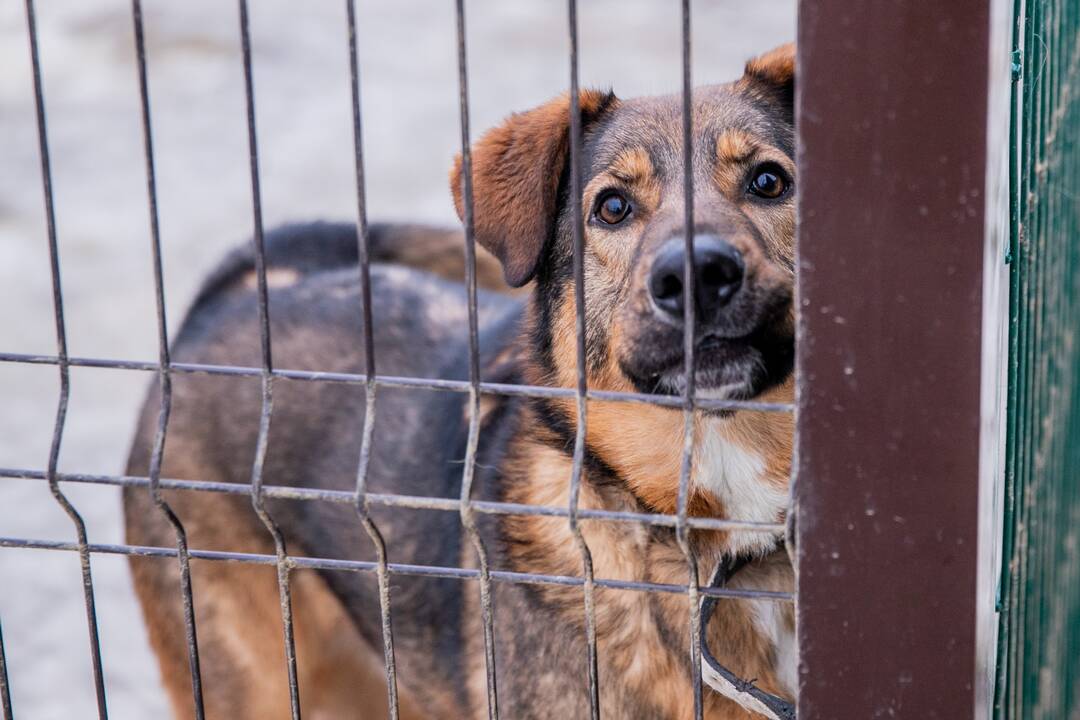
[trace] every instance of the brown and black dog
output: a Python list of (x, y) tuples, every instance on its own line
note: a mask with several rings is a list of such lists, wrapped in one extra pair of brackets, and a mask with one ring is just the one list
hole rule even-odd
[[(703, 397), (791, 402), (794, 340), (794, 56), (786, 46), (750, 62), (739, 81), (693, 92), (697, 390)], [(619, 99), (609, 93), (583, 92), (586, 349), (590, 388), (677, 395), (682, 389), (684, 226), (681, 98)], [(510, 286), (532, 285), (526, 297), (482, 290), (479, 301), (483, 379), (574, 388), (576, 352), (568, 166), (569, 100), (565, 96), (506, 120), (473, 147), (476, 238), (500, 263)], [(459, 274), (460, 234), (376, 226), (371, 276), (377, 372), (400, 376), (467, 379), (467, 308), (463, 286), (415, 267)], [(194, 559), (192, 574), (208, 718), (281, 718), (290, 714), (275, 568)], [(324, 224), (287, 227), (266, 237), (275, 367), (357, 373), (364, 370), (354, 227)], [(292, 570), (300, 697), (305, 718), (385, 717), (378, 587), (371, 572)], [(391, 601), (402, 717), (481, 718), (487, 715), (483, 630), (476, 581), (398, 574), (391, 576)], [(589, 716), (582, 587), (493, 583), (498, 701), (502, 717), (569, 719)], [(609, 718), (688, 718), (694, 715), (686, 596), (596, 589), (600, 708)], [(775, 523), (785, 520), (793, 435), (790, 415), (742, 411), (697, 413), (690, 510), (697, 515)], [(676, 506), (684, 425), (682, 411), (645, 404), (589, 401), (581, 508), (672, 513)], [(567, 507), (576, 417), (573, 399), (484, 396), (474, 498)], [(382, 386), (378, 391), (368, 489), (374, 492), (458, 498), (469, 414), (463, 393)], [(346, 491), (355, 487), (365, 407), (363, 386), (277, 379), (264, 483)], [(261, 405), (259, 378), (177, 375), (164, 466), (165, 477), (250, 483)], [(260, 348), (251, 254), (240, 250), (209, 280), (176, 339), (173, 360), (258, 367)], [(721, 600), (708, 628), (709, 647), (720, 662), (766, 691), (793, 698), (797, 665), (792, 607), (781, 602)], [(175, 559), (135, 557), (132, 564), (137, 589), (176, 717), (191, 717), (191, 688)], [(482, 516), (478, 524), (494, 568), (580, 577), (583, 561), (565, 516)], [(681, 584), (687, 581), (686, 563), (672, 529), (583, 520), (596, 577)], [(476, 568), (477, 559), (455, 512), (372, 507), (392, 562)], [(350, 504), (272, 499), (267, 505), (294, 555), (371, 560), (373, 547)], [(196, 548), (273, 554), (273, 543), (244, 494), (166, 493)], [(700, 532), (691, 535), (705, 577), (726, 556), (751, 557), (731, 585), (790, 591), (794, 575), (777, 536), (762, 531)], [(143, 488), (124, 491), (128, 542), (172, 547), (174, 534)], [(156, 425), (158, 392), (152, 389), (130, 456), (129, 473), (145, 474)], [(706, 718), (757, 717), (720, 692), (705, 689)], [(459, 163), (450, 178), (455, 202), (462, 209)], [(488, 258), (481, 269), (483, 284), (499, 289)]]

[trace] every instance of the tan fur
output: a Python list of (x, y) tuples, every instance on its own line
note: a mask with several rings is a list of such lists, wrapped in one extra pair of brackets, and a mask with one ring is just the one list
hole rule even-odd
[[(795, 419), (791, 413), (770, 413), (747, 411), (740, 411), (732, 416), (725, 424), (725, 435), (732, 441), (745, 448), (754, 448), (766, 458), (766, 468), (763, 479), (777, 486), (787, 487), (791, 472), (791, 459), (793, 455)], [(768, 391), (758, 398), (761, 402), (794, 403), (795, 378), (789, 378), (786, 382)]]
[(605, 171), (591, 180), (586, 187), (584, 193), (583, 211), (587, 218), (594, 200), (601, 191), (613, 185), (623, 187), (631, 193), (639, 210), (649, 211), (660, 206), (662, 188), (656, 176), (648, 152), (645, 148), (631, 148), (620, 153)]
[[(713, 174), (717, 186), (728, 196), (735, 197), (745, 192), (750, 169), (756, 164), (766, 161), (778, 163), (792, 177), (795, 173), (794, 164), (778, 149), (744, 131), (729, 131), (722, 135), (718, 143), (718, 162)], [(756, 206), (750, 211), (758, 215), (774, 213), (771, 208)], [(778, 216), (773, 222), (780, 222)], [(787, 235), (789, 246), (791, 236)]]
[[(280, 288), (292, 286), (299, 280), (300, 276), (296, 270), (289, 268), (268, 268), (266, 272), (266, 283), (268, 288)], [(258, 277), (256, 272), (250, 272), (244, 276), (242, 282), (245, 288), (252, 289), (256, 288), (258, 284)]]
[[(620, 189), (633, 199), (635, 215), (618, 230), (611, 231), (607, 242), (587, 242), (586, 286), (593, 288), (608, 286), (615, 291), (614, 285), (626, 273), (633, 256), (635, 229), (640, 228), (661, 205), (663, 188), (656, 175), (647, 151), (643, 148), (631, 148), (620, 153), (606, 170), (590, 180), (584, 189), (582, 205), (583, 219), (587, 228), (590, 214), (601, 193), (612, 188)], [(593, 236), (592, 231), (586, 229), (587, 236)]]
[[(630, 689), (649, 699), (667, 718), (693, 717), (693, 695), (687, 670), (661, 639), (645, 593), (600, 588), (596, 592), (596, 617), (602, 693), (617, 693)], [(582, 532), (591, 551), (595, 578), (687, 584), (686, 558), (676, 549), (651, 542), (647, 531), (631, 524), (582, 521)], [(719, 660), (744, 677), (757, 678), (757, 686), (776, 693), (780, 690), (773, 671), (769, 647), (752, 625), (750, 601), (724, 600), (710, 627), (710, 647)], [(564, 517), (514, 517), (509, 524), (517, 559), (539, 572), (581, 576), (581, 557)], [(565, 455), (541, 444), (525, 440), (513, 465), (531, 480), (510, 500), (524, 503), (566, 507), (571, 466)], [(791, 585), (790, 568), (774, 559), (740, 572), (741, 581), (758, 588), (785, 589)], [(687, 598), (683, 595), (659, 594), (654, 598), (662, 607), (666, 625), (687, 644), (689, 632)], [(716, 720), (754, 717), (730, 701), (716, 694), (706, 694), (706, 717)], [(570, 606), (581, 603), (581, 588), (544, 585), (541, 591), (551, 602)], [(626, 509), (607, 506), (583, 480), (579, 504), (583, 508)], [(544, 547), (554, 552), (532, 553), (529, 547)], [(702, 562), (699, 577), (709, 571)]]
[[(291, 718), (276, 567), (193, 559), (191, 564), (206, 716), (210, 720), (268, 720)], [(356, 717), (357, 708), (365, 708), (363, 718), (387, 718), (387, 694), (381, 658), (360, 636), (336, 597), (313, 570), (296, 570), (290, 573), (300, 696), (304, 718)], [(194, 712), (182, 611), (179, 568), (176, 559), (133, 557), (130, 561), (152, 646), (159, 660), (163, 681), (176, 718), (192, 717)], [(274, 551), (267, 532), (254, 517), (249, 498), (202, 492), (169, 492), (165, 496), (186, 526), (190, 547), (272, 555)], [(134, 544), (173, 546), (171, 531), (146, 499), (144, 523), (128, 523), (127, 541)], [(166, 463), (165, 472), (170, 477), (214, 478), (213, 467), (189, 468), (184, 462)], [(424, 717), (407, 696), (401, 696), (402, 718), (414, 720)], [(172, 457), (183, 458), (183, 441), (174, 444)]]
[[(463, 233), (459, 230), (443, 230), (421, 226), (406, 226), (395, 240), (386, 261), (424, 270), (451, 281), (464, 282), (466, 277), (465, 242)], [(506, 284), (499, 261), (481, 246), (476, 246), (476, 278), (478, 287), (500, 292), (511, 293), (516, 292)]]
[(795, 77), (796, 61), (795, 43), (788, 43), (763, 54), (751, 60), (746, 64), (744, 77), (762, 81), (774, 85), (783, 85), (792, 83)]
[(739, 129), (728, 129), (719, 136), (717, 143), (717, 156), (720, 163), (740, 164), (746, 162), (755, 152), (757, 148), (757, 142), (750, 133)]

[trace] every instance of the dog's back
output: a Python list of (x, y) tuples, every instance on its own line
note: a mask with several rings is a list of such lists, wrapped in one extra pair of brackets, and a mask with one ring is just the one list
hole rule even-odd
[[(287, 227), (266, 235), (266, 254), (274, 368), (364, 373), (361, 297), (353, 226), (320, 224)], [(287, 717), (289, 707), (275, 568), (195, 560), (192, 573), (207, 712), (210, 717)], [(380, 630), (375, 578), (369, 573), (337, 572), (321, 575), (302, 570), (291, 572), (301, 693), (306, 714), (342, 717), (385, 706)], [(468, 379), (467, 365), (462, 360), (468, 320), (464, 289), (428, 273), (381, 262), (400, 259), (402, 247), (422, 248), (422, 228), (406, 229), (377, 226), (372, 234), (372, 286), (376, 367), (378, 374), (424, 378)], [(355, 489), (365, 406), (364, 385), (276, 378), (273, 385), (273, 410), (263, 483), (343, 491)], [(465, 395), (455, 392), (381, 386), (377, 393), (374, 445), (368, 479), (370, 491), (457, 498), (464, 441)], [(162, 477), (250, 484), (262, 402), (260, 378), (176, 373), (172, 382), (172, 407)], [(173, 361), (258, 368), (261, 364), (253, 253), (243, 248), (232, 253), (204, 285), (175, 341)], [(399, 626), (394, 640), (401, 647), (422, 645), (438, 652), (399, 652), (403, 675), (433, 679), (417, 690), (425, 707), (442, 707), (452, 717), (461, 685), (445, 667), (460, 667), (461, 581), (394, 576), (394, 612), (431, 621)], [(190, 716), (191, 692), (176, 560), (135, 558), (131, 563), (150, 632), (177, 715)], [(271, 535), (253, 513), (249, 495), (174, 491), (165, 497), (183, 522), (192, 548), (273, 554)], [(374, 560), (373, 547), (351, 504), (320, 501), (267, 501), (270, 514), (283, 530), (290, 554)], [(462, 565), (459, 519), (455, 513), (373, 508), (374, 519), (390, 543), (393, 561), (445, 566)], [(137, 545), (174, 546), (174, 533), (144, 488), (132, 488), (124, 493), (128, 541)], [(485, 353), (495, 352), (513, 334), (519, 303), (496, 294), (480, 293)], [(128, 464), (128, 474), (146, 475), (160, 401), (156, 383), (145, 405)], [(431, 230), (429, 247), (442, 248), (461, 237)], [(409, 691), (403, 689), (403, 709), (410, 711)], [(441, 598), (437, 606), (424, 602), (424, 596)], [(442, 668), (415, 666), (441, 662)]]

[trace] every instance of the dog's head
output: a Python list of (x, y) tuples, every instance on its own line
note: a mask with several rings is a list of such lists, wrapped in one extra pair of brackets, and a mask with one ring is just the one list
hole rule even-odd
[[(795, 209), (794, 120), (794, 47), (784, 46), (747, 63), (744, 75), (734, 83), (697, 89), (692, 95), (695, 379), (698, 396), (725, 399), (790, 399), (794, 340), (793, 306)], [(584, 91), (579, 99), (584, 140), (581, 153), (587, 369), (590, 388), (678, 395), (684, 388), (684, 300), (686, 249), (682, 96), (620, 100), (610, 93)], [(536, 282), (532, 318), (534, 381), (565, 387), (576, 385), (576, 358), (572, 208), (569, 178), (569, 99), (564, 95), (528, 112), (516, 114), (483, 136), (472, 148), (475, 238), (501, 261), (507, 282), (514, 286)], [(652, 506), (670, 510), (674, 495), (669, 476), (638, 493)], [(464, 213), (461, 158), (451, 172), (451, 186), (459, 213)], [(620, 434), (635, 425), (624, 402)], [(611, 444), (612, 464), (627, 454)], [(677, 412), (666, 410), (674, 428), (680, 428)], [(789, 423), (772, 435), (778, 437), (791, 429)], [(594, 415), (590, 408), (590, 444)]]
[[(793, 356), (793, 271), (795, 212), (793, 101), (794, 59), (789, 45), (750, 62), (739, 82), (694, 91), (693, 145), (696, 386), (701, 395), (737, 399), (753, 398), (788, 377)], [(617, 390), (626, 384), (602, 369), (609, 365), (637, 391), (678, 395), (684, 384), (683, 344), (685, 241), (683, 132), (680, 96), (621, 101), (610, 93), (585, 91), (579, 95), (584, 139), (582, 158), (588, 358), (593, 386)], [(548, 313), (563, 308), (573, 320), (572, 223), (569, 196), (569, 99), (564, 95), (528, 112), (517, 114), (483, 136), (473, 149), (475, 237), (501, 260), (507, 281), (515, 287), (536, 279)], [(573, 385), (575, 353), (547, 353), (543, 359), (556, 385)], [(460, 157), (453, 170), (451, 185), (459, 212), (463, 211)], [(561, 319), (553, 316), (546, 325), (559, 333)]]

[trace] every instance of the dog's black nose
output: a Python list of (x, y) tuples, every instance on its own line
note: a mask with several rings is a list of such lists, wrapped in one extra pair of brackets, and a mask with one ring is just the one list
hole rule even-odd
[[(695, 279), (694, 288), (700, 321), (709, 321), (733, 298), (741, 286), (744, 275), (744, 264), (740, 254), (732, 245), (713, 235), (702, 234), (694, 237), (694, 263)], [(681, 237), (668, 242), (657, 255), (650, 272), (649, 290), (656, 305), (661, 311), (680, 318), (684, 312), (685, 242)]]

